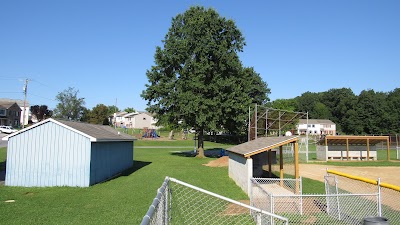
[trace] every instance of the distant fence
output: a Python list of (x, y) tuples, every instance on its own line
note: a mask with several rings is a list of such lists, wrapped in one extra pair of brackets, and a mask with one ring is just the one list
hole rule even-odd
[[(327, 170), (327, 173), (330, 174), (336, 175), (337, 181), (337, 187), (340, 193), (356, 193), (362, 191), (368, 193), (373, 193), (377, 192), (381, 195), (379, 200), (380, 204), (379, 215), (388, 219), (390, 224), (400, 224), (400, 186), (398, 186), (386, 183), (380, 181), (380, 179), (376, 180), (369, 179), (344, 173), (337, 171), (331, 170)], [(395, 173), (398, 171), (392, 171)]]
[[(400, 160), (400, 134), (369, 134), (372, 136), (387, 136), (389, 137), (390, 153), (391, 151), (390, 157), (389, 155), (390, 160)], [(385, 142), (380, 142), (382, 143), (377, 144), (377, 150), (381, 150), (386, 151), (387, 147), (387, 143)], [(384, 160), (386, 159), (385, 157)]]
[(288, 224), (288, 219), (245, 204), (202, 189), (172, 178), (167, 177), (158, 191), (147, 213), (143, 218), (141, 225), (168, 224), (168, 225), (197, 224), (201, 225), (214, 224), (244, 224), (242, 225), (253, 224), (257, 225), (266, 224)]

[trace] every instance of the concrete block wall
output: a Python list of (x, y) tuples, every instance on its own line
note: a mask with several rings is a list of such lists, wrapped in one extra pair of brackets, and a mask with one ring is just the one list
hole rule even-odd
[(233, 153), (229, 153), (229, 177), (233, 179), (238, 186), (241, 187), (244, 192), (248, 194), (249, 193), (250, 185), (250, 179), (253, 175), (252, 172), (253, 164), (253, 160), (250, 158), (248, 159), (242, 156)]

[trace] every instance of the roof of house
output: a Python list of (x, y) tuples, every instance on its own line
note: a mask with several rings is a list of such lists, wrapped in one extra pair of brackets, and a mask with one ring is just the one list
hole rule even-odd
[(232, 147), (227, 149), (227, 151), (231, 152), (247, 157), (267, 151), (293, 142), (297, 142), (298, 138), (297, 136), (283, 136), (281, 137), (263, 137), (238, 145)]
[[(332, 125), (336, 124), (331, 121), (332, 120), (324, 119), (308, 119), (308, 124), (334, 124)], [(299, 124), (307, 124), (307, 119), (299, 119)]]
[(19, 106), (16, 102), (12, 102), (2, 101), (0, 99), (0, 107), (3, 108), (8, 109), (14, 105), (15, 103), (18, 107)]
[(127, 112), (124, 111), (120, 112), (116, 112), (115, 115), (117, 117), (121, 117), (129, 113)]
[(123, 117), (127, 118), (128, 117), (135, 117), (133, 116), (138, 115), (138, 112), (130, 112), (132, 113), (128, 113), (123, 116)]
[[(1, 98), (0, 97), (0, 102), (3, 102), (16, 103), (22, 108), (24, 104), (24, 100), (15, 99)], [(29, 102), (27, 101), (25, 101), (25, 106), (28, 107), (29, 107)]]
[(140, 114), (146, 114), (152, 117), (155, 117), (156, 115), (157, 114), (145, 111), (136, 111)]
[(111, 127), (106, 125), (102, 125), (92, 124), (80, 122), (70, 121), (58, 119), (49, 118), (34, 125), (7, 136), (2, 139), (7, 140), (11, 137), (44, 124), (50, 122), (55, 123), (89, 138), (93, 142), (117, 141), (131, 141), (135, 140), (135, 138), (127, 134), (119, 132), (119, 131)]
[(369, 145), (375, 145), (382, 142), (383, 141), (389, 141), (389, 136), (362, 136), (342, 135), (328, 135), (320, 139), (318, 143), (323, 145), (327, 144), (328, 145), (346, 145), (347, 143), (350, 145), (366, 145), (368, 141)]

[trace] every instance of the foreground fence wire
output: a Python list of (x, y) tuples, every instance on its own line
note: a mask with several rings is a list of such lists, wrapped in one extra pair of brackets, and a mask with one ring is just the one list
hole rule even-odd
[(288, 219), (245, 204), (202, 189), (172, 178), (167, 177), (162, 185), (159, 189), (155, 198), (147, 213), (143, 219), (141, 225), (156, 224), (170, 225), (195, 224), (204, 225), (213, 224), (217, 225), (224, 224), (236, 224), (240, 225), (253, 224), (259, 225), (264, 224), (288, 224)]
[(379, 203), (380, 201), (379, 216), (387, 218), (390, 224), (400, 224), (400, 187), (381, 182), (379, 178), (377, 181), (347, 174), (332, 170), (327, 170), (328, 174), (335, 175), (338, 181), (337, 183), (338, 193), (356, 193), (362, 190), (366, 193), (370, 193), (379, 192), (380, 194)]
[(363, 193), (359, 194), (349, 193), (340, 193), (337, 184), (337, 180), (335, 177), (327, 176), (325, 186), (326, 190), (326, 194), (302, 194), (301, 189), (301, 179), (285, 179), (281, 182), (279, 179), (259, 178), (252, 178), (251, 181), (252, 186), (251, 191), (251, 205), (253, 206), (288, 218), (289, 224), (361, 224), (364, 218), (371, 216), (379, 216), (379, 195), (377, 192), (373, 193)]

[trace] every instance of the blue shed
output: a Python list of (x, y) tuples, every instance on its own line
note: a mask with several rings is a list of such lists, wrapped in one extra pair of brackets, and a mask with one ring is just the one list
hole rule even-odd
[(69, 186), (86, 187), (104, 181), (133, 166), (134, 137), (120, 132), (109, 126), (99, 125), (55, 119), (50, 118), (41, 122), (5, 137), (4, 140), (8, 140), (5, 185), (10, 186), (40, 187), (57, 186)]

